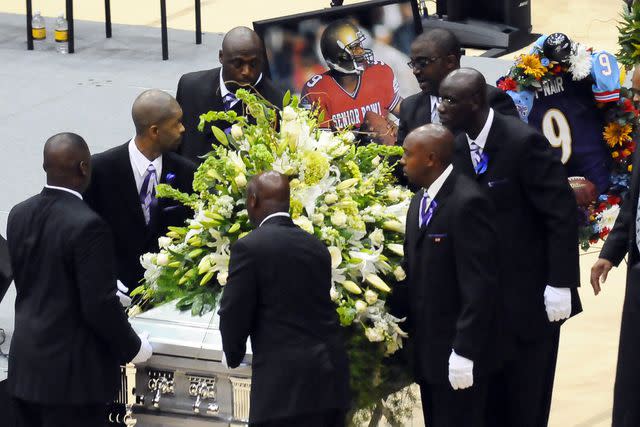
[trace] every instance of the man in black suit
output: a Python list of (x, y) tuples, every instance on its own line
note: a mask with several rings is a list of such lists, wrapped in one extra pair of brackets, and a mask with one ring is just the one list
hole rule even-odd
[(9, 256), (7, 243), (5, 238), (0, 234), (0, 300), (1, 302), (10, 285), (12, 281), (12, 276)]
[(252, 381), (249, 422), (251, 426), (272, 427), (336, 427), (345, 425), (345, 414), (350, 404), (348, 361), (342, 338), (335, 306), (329, 296), (331, 284), (331, 263), (329, 253), (325, 245), (313, 236), (294, 225), (288, 213), (290, 194), (288, 178), (274, 171), (254, 177), (247, 188), (247, 208), (250, 220), (257, 229), (232, 245), (228, 281), (224, 289), (219, 312), (223, 347), (229, 367), (234, 368), (240, 364), (245, 354), (247, 337), (251, 337), (252, 354)]
[(264, 59), (264, 46), (258, 35), (252, 30), (246, 27), (236, 27), (228, 32), (223, 39), (222, 48), (219, 52), (219, 60), (222, 67), (185, 74), (179, 80), (176, 97), (184, 112), (185, 135), (178, 152), (196, 163), (202, 163), (202, 156), (210, 151), (216, 142), (211, 130), (211, 124), (229, 132), (231, 124), (225, 121), (216, 121), (207, 125), (202, 133), (198, 129), (200, 115), (212, 111), (234, 111), (240, 115), (244, 115), (243, 105), (235, 96), (236, 89), (245, 88), (260, 95), (275, 106), (281, 106), (284, 94), (273, 85), (269, 78), (263, 75)]
[(407, 230), (404, 244), (405, 262), (410, 300), (410, 314), (413, 331), (410, 335), (413, 342), (416, 380), (420, 384), (425, 422), (430, 427), (484, 427), (484, 415), (489, 373), (496, 369), (498, 359), (491, 338), (497, 320), (498, 274), (494, 259), (497, 243), (493, 206), (474, 181), (456, 171), (451, 164), (455, 137), (450, 131), (438, 124), (428, 124), (420, 127), (410, 133), (403, 143), (404, 153), (400, 162), (411, 183), (422, 188), (413, 197), (407, 215)]
[(640, 289), (640, 256), (639, 249), (640, 237), (638, 206), (640, 187), (640, 154), (636, 151), (633, 162), (631, 185), (617, 218), (615, 224), (606, 240), (597, 260), (591, 271), (591, 283), (596, 295), (601, 291), (600, 282), (604, 282), (613, 266), (618, 266), (628, 253), (626, 288), (622, 317), (614, 395), (612, 427), (627, 427), (640, 425), (640, 408), (638, 404), (640, 397)]
[[(443, 29), (434, 29), (417, 37), (411, 45), (410, 65), (422, 91), (403, 100), (400, 108), (398, 136), (397, 140), (399, 145), (403, 144), (404, 139), (410, 131), (424, 124), (431, 123), (440, 123), (437, 108), (440, 102), (439, 86), (442, 80), (452, 71), (460, 68), (461, 47), (457, 37), (450, 31)], [(517, 110), (510, 96), (498, 88), (486, 84), (486, 96), (489, 104), (494, 110), (506, 115), (519, 117)]]
[(105, 403), (114, 398), (120, 382), (120, 365), (132, 361), (139, 364), (151, 356), (151, 348), (146, 338), (139, 338), (129, 324), (116, 295), (116, 280), (111, 233), (106, 223), (82, 201), (81, 192), (87, 188), (91, 174), (91, 161), (88, 147), (80, 136), (68, 132), (51, 137), (45, 144), (43, 165), (47, 176), (47, 184), (41, 193), (17, 205), (11, 210), (8, 221), (8, 241), (16, 287), (15, 324), (9, 360), (8, 393), (13, 397), (18, 427), (82, 427), (105, 425)]
[(451, 72), (441, 83), (439, 115), (444, 125), (459, 133), (456, 137), (456, 151), (453, 164), (457, 170), (475, 179), (497, 208), (495, 221), (499, 226), (499, 248), (496, 256), (500, 269), (504, 308), (503, 319), (505, 367), (491, 382), (489, 392), (489, 426), (541, 427), (547, 425), (554, 379), (561, 321), (582, 310), (576, 289), (579, 285), (579, 271), (576, 202), (562, 164), (554, 157), (547, 140), (539, 133), (517, 118), (504, 116), (489, 107), (485, 93), (486, 83), (481, 73), (468, 67)]
[(195, 165), (173, 152), (179, 144), (184, 128), (181, 122), (182, 111), (178, 103), (171, 95), (159, 90), (153, 89), (144, 92), (137, 97), (132, 108), (132, 116), (137, 136), (124, 144), (93, 156), (93, 167), (91, 183), (85, 194), (86, 201), (109, 225), (114, 235), (117, 261), (117, 278), (130, 290), (136, 288), (143, 277), (144, 271), (140, 263), (140, 256), (147, 252), (156, 252), (158, 248), (158, 238), (166, 233), (168, 225), (181, 226), (190, 214), (189, 210), (177, 202), (167, 199), (155, 199), (155, 187), (157, 183), (166, 183), (183, 192), (191, 193)]

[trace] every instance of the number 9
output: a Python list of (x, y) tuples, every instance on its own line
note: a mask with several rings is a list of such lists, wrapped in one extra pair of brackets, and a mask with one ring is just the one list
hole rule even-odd
[(566, 164), (572, 153), (572, 139), (571, 130), (566, 116), (559, 109), (549, 109), (545, 114), (542, 121), (542, 131), (552, 147), (561, 149), (561, 163)]
[(599, 64), (603, 67), (602, 74), (605, 76), (609, 76), (612, 74), (612, 70), (610, 61), (608, 55), (603, 53), (598, 56), (598, 60)]

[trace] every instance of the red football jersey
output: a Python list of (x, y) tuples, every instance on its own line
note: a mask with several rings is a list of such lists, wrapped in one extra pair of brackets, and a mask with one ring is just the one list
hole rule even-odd
[(311, 77), (304, 86), (302, 92), (302, 104), (309, 106), (313, 105), (325, 111), (325, 120), (324, 127), (332, 126), (339, 129), (351, 126), (357, 129), (362, 125), (366, 111), (373, 111), (385, 117), (389, 111), (393, 110), (400, 100), (398, 83), (391, 68), (382, 62), (376, 62), (367, 66), (359, 77), (358, 85), (353, 93), (349, 93), (327, 72)]

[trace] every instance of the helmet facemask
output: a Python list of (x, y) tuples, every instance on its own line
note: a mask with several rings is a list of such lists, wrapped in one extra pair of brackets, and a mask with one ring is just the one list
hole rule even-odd
[(339, 55), (340, 62), (339, 64), (331, 63), (334, 69), (347, 74), (361, 74), (364, 70), (364, 66), (374, 62), (374, 55), (372, 50), (363, 47), (363, 44), (366, 38), (360, 31), (357, 31), (357, 39), (346, 45), (342, 41), (338, 40), (336, 42), (343, 52)]

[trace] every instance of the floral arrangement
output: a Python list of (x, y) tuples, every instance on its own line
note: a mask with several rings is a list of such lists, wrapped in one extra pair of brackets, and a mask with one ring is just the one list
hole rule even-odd
[(616, 56), (619, 62), (629, 69), (640, 62), (640, 2), (635, 1), (630, 5), (625, 5), (618, 28), (619, 33), (618, 40), (620, 49)]
[[(201, 315), (215, 308), (227, 279), (231, 244), (251, 231), (245, 203), (245, 187), (252, 176), (267, 170), (275, 170), (290, 177), (292, 220), (302, 229), (316, 236), (327, 245), (332, 261), (332, 285), (330, 294), (348, 340), (352, 387), (359, 419), (368, 418), (377, 404), (388, 417), (400, 423), (416, 398), (386, 397), (410, 384), (409, 376), (385, 360), (400, 349), (407, 335), (402, 328), (403, 321), (390, 313), (387, 301), (395, 283), (406, 278), (401, 265), (406, 214), (412, 193), (394, 183), (392, 159), (402, 154), (402, 148), (373, 144), (357, 147), (352, 131), (331, 132), (319, 129), (318, 124), (323, 118), (299, 106), (299, 99), (286, 93), (283, 111), (277, 112), (250, 92), (240, 89), (237, 94), (256, 124), (233, 112), (208, 112), (200, 117), (200, 130), (221, 118), (234, 124), (228, 133), (211, 125), (214, 136), (220, 144), (210, 152), (195, 174), (193, 186), (194, 194), (184, 194), (166, 185), (158, 185), (157, 196), (175, 199), (190, 207), (195, 214), (184, 227), (171, 227), (167, 234), (159, 239), (160, 252), (146, 254), (140, 259), (145, 269), (145, 283), (133, 292), (142, 296), (143, 303), (158, 303), (178, 299), (177, 308)], [(280, 128), (276, 127), (276, 113), (281, 115)]]
[[(633, 96), (630, 90), (622, 88), (618, 99), (610, 103), (609, 95), (595, 96), (597, 108), (602, 108), (605, 116), (605, 125), (603, 129), (603, 143), (607, 144), (612, 160), (612, 166), (610, 178), (610, 186), (606, 193), (600, 195), (596, 202), (585, 208), (579, 207), (579, 244), (584, 251), (608, 235), (616, 219), (622, 199), (629, 187), (632, 167), (632, 155), (635, 150), (638, 137), (638, 111), (632, 102)], [(530, 54), (519, 55), (507, 75), (498, 80), (497, 86), (506, 92), (519, 94), (514, 99), (523, 119), (527, 115), (533, 102), (534, 92), (542, 87), (548, 81), (563, 73), (569, 73), (574, 81), (583, 80), (591, 74), (593, 51), (573, 41), (572, 51), (567, 65), (563, 65), (545, 58), (542, 49), (542, 43), (536, 43)]]

